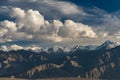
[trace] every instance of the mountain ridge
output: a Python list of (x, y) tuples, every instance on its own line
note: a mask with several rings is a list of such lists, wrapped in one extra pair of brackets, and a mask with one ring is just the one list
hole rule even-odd
[(41, 48), (43, 47), (34, 46), (28, 47), (24, 47), (14, 44), (13, 46), (11, 43), (11, 47), (9, 44), (9, 46), (3, 45), (2, 44), (0, 50), (2, 51), (6, 51), (6, 52), (14, 50), (16, 51), (17, 50), (23, 50), (36, 52), (40, 53), (39, 52), (43, 51), (50, 52), (54, 52), (52, 53), (59, 51), (70, 52), (68, 51), (76, 49), (87, 50), (94, 50), (99, 49), (103, 47), (106, 47), (106, 49), (110, 49), (120, 45), (120, 43), (118, 42), (113, 42), (109, 40), (105, 41), (103, 44), (99, 45), (89, 45), (85, 46), (77, 45), (75, 47), (71, 48), (69, 48), (61, 46), (55, 45), (53, 47)]
[[(65, 50), (55, 49), (61, 51), (54, 51), (53, 49), (49, 49), (51, 50), (47, 52), (48, 51), (35, 52), (31, 50), (13, 50), (5, 52), (6, 51), (0, 51), (0, 77), (9, 77), (13, 76), (17, 78), (27, 78), (31, 79), (48, 78), (73, 77), (77, 77), (93, 79), (109, 79), (107, 80), (114, 79), (119, 79), (120, 77), (119, 78), (120, 69), (119, 71), (120, 65), (120, 46), (116, 46), (108, 49), (105, 44), (105, 46), (102, 47), (98, 49), (93, 50), (89, 50), (78, 48), (72, 49), (68, 52), (64, 51)], [(108, 76), (111, 75), (113, 76)]]

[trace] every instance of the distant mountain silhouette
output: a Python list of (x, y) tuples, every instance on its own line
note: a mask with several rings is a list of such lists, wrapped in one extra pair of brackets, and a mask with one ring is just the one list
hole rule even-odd
[(28, 78), (32, 79), (47, 78), (74, 77), (80, 77), (84, 78), (97, 79), (99, 78), (104, 79), (109, 79), (107, 80), (114, 79), (120, 79), (120, 75), (119, 77), (120, 71), (120, 46), (113, 43), (114, 42), (107, 41), (100, 46), (92, 48), (92, 49), (88, 47), (84, 49), (79, 46), (75, 47), (69, 51), (67, 52), (63, 49), (65, 48), (49, 48), (47, 52), (43, 50), (39, 52), (35, 52), (30, 50), (20, 50), (14, 51), (14, 50), (6, 52), (2, 51), (0, 51), (0, 77), (9, 77), (13, 76), (19, 78)]

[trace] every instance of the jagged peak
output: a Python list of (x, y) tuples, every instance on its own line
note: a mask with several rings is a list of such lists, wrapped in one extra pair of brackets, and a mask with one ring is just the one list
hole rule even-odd
[(115, 42), (108, 40), (106, 41), (101, 45), (96, 48), (99, 49), (105, 47), (107, 49), (115, 48), (115, 47), (120, 45), (120, 43), (119, 42)]
[(92, 45), (85, 46), (77, 45), (71, 49), (69, 49), (69, 48), (57, 45), (52, 46), (54, 47), (49, 48), (45, 48), (38, 46), (22, 47), (24, 46), (14, 45), (9, 46), (5, 45), (2, 45), (0, 49), (2, 51), (18, 50), (23, 50), (21, 49), (26, 50), (30, 50), (34, 52), (42, 52), (40, 51), (49, 52), (55, 53), (58, 52), (66, 52), (80, 50), (96, 50), (101, 48), (110, 49), (120, 45), (120, 42), (115, 42), (108, 40), (106, 41), (101, 45), (100, 46)]

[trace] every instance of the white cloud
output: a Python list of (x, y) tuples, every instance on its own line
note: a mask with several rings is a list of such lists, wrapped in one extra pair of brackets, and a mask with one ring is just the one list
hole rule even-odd
[[(54, 0), (8, 0), (8, 3), (14, 6), (20, 7), (25, 9), (29, 9), (29, 8), (38, 10), (39, 11), (43, 14), (51, 18), (58, 17), (56, 18), (60, 18), (63, 17), (61, 18), (67, 17), (72, 18), (70, 17), (79, 16), (84, 16), (88, 14), (86, 13), (85, 12), (82, 7), (76, 5), (76, 4), (68, 2), (69, 1)], [(28, 4), (29, 6), (29, 7), (27, 6)], [(30, 5), (31, 4), (33, 5)]]
[(24, 50), (31, 50), (36, 52), (40, 52), (42, 48), (34, 45), (29, 47), (24, 47)]
[(3, 28), (0, 28), (0, 38), (1, 38), (6, 34), (8, 30)]
[(15, 51), (20, 50), (32, 50), (36, 52), (42, 51), (41, 50), (42, 48), (34, 45), (29, 47), (25, 47), (24, 45), (24, 47), (19, 45), (13, 44), (9, 46), (7, 45), (2, 45), (0, 48), (0, 50), (6, 51), (15, 50)]
[(31, 39), (32, 37), (32, 35), (25, 33), (27, 32), (22, 32), (18, 31), (17, 23), (11, 21), (5, 20), (6, 21), (1, 21), (0, 24), (0, 42), (3, 42), (15, 40), (19, 40), (23, 39), (21, 40), (26, 39)]
[(11, 38), (14, 40), (21, 40), (32, 39), (34, 37), (30, 34), (25, 33), (27, 32), (18, 32), (14, 33), (11, 33)]
[(100, 37), (115, 37), (115, 39), (120, 37), (120, 18), (117, 17), (117, 16), (110, 14), (106, 14), (108, 13), (104, 14), (101, 15), (103, 15), (102, 22), (99, 26), (97, 26), (98, 31), (97, 32), (99, 35), (100, 33)]
[(2, 47), (1, 45), (1, 50), (5, 51), (9, 51), (8, 50), (7, 46), (3, 45)]
[(40, 27), (44, 25), (44, 18), (38, 11), (28, 10), (26, 13), (26, 15), (23, 20), (24, 22), (23, 23), (28, 26), (24, 27), (28, 30), (33, 31), (34, 32), (39, 31)]
[[(117, 32), (119, 32), (120, 28), (119, 24), (120, 25), (119, 21), (120, 23), (120, 19), (118, 17), (107, 14), (108, 15), (104, 15), (103, 21), (104, 21), (103, 25), (104, 25), (105, 30), (111, 32), (108, 34), (113, 34)], [(109, 27), (109, 28), (108, 29), (108, 27)]]
[(37, 2), (39, 0), (26, 0), (28, 1), (24, 0), (7, 0), (10, 2)]
[[(12, 7), (14, 8), (9, 8), (11, 9), (10, 12), (10, 16), (15, 19), (15, 22), (6, 20), (1, 22), (0, 23), (2, 29), (1, 30), (1, 38), (4, 38), (1, 40), (5, 40), (6, 38), (6, 41), (13, 40), (13, 41), (16, 40), (26, 40), (31, 39), (29, 40), (44, 41), (49, 41), (53, 42), (57, 43), (55, 42), (60, 42), (64, 41), (69, 38), (73, 39), (74, 38), (83, 38), (81, 37), (95, 38), (97, 37), (96, 33), (94, 31), (91, 26), (85, 25), (81, 23), (77, 23), (71, 20), (66, 20), (64, 23), (58, 20), (54, 20), (50, 21), (45, 20), (43, 16), (38, 12), (40, 11), (30, 9), (28, 10), (24, 10), (20, 8), (18, 8)], [(3, 37), (4, 36), (6, 37)]]
[(66, 15), (77, 14), (86, 15), (86, 13), (81, 9), (83, 8), (81, 8), (76, 5), (75, 4), (63, 1), (47, 0), (43, 1), (47, 4), (49, 4), (47, 5), (55, 9), (60, 11), (61, 13)]
[[(97, 42), (97, 43), (102, 41), (110, 39), (119, 41), (120, 35), (120, 23), (119, 10), (117, 14), (117, 15), (113, 13), (110, 14), (98, 8), (88, 9), (84, 7), (78, 6), (76, 4), (61, 0), (8, 0), (4, 2), (6, 3), (5, 4), (10, 6), (1, 6), (0, 9), (0, 14), (5, 15), (5, 19), (6, 18), (10, 20), (5, 20), (0, 22), (0, 42), (12, 41), (23, 40), (35, 40), (41, 42), (41, 43), (44, 42), (50, 41), (50, 43), (64, 42), (67, 40), (75, 41), (77, 43), (80, 39), (81, 43), (83, 42), (81, 40), (85, 41), (82, 43), (86, 44), (87, 42), (89, 45), (90, 39), (96, 38), (94, 39), (98, 41), (96, 41), (90, 40), (92, 41), (91, 43)], [(91, 26), (80, 23), (81, 20), (87, 24), (90, 24)], [(70, 20), (65, 20), (65, 22), (61, 21), (63, 22), (59, 21), (64, 19), (72, 19)], [(12, 7), (12, 6), (16, 6), (17, 7)], [(9, 18), (12, 17), (12, 19)], [(49, 20), (45, 20), (45, 19), (47, 19)], [(103, 38), (102, 39), (102, 40), (99, 39)], [(74, 21), (79, 21), (77, 22)], [(75, 40), (77, 39), (78, 41)]]
[(96, 34), (92, 29), (90, 26), (82, 24), (83, 23), (75, 23), (74, 21), (70, 20), (66, 20), (65, 23), (62, 23), (62, 22), (58, 20), (54, 20), (51, 22), (48, 21), (44, 19), (44, 17), (38, 12), (40, 11), (32, 10), (32, 9), (25, 11), (20, 8), (12, 8), (11, 17), (15, 18), (16, 20), (16, 21), (15, 25), (11, 26), (16, 28), (16, 24), (17, 26), (18, 32), (14, 35), (13, 39), (18, 39), (22, 38), (26, 39), (25, 36), (29, 37), (28, 38), (28, 39), (32, 39), (32, 38), (36, 40), (49, 40), (55, 42), (60, 42), (64, 40), (66, 38), (78, 38), (83, 37), (96, 38)]
[(16, 23), (15, 23), (11, 21), (5, 20), (6, 21), (1, 21), (0, 24), (0, 42), (12, 41), (11, 40), (11, 39), (13, 35), (10, 34), (15, 34), (17, 31)]
[[(96, 8), (92, 10), (90, 8), (90, 12), (94, 14), (86, 16), (85, 15), (87, 14), (81, 7), (69, 2), (57, 0), (42, 0), (44, 1), (36, 0), (28, 0), (30, 1), (22, 0), (9, 0), (11, 6), (7, 7), (8, 6), (1, 6), (0, 9), (0, 13), (4, 14), (13, 18), (14, 19), (9, 19), (12, 21), (7, 20), (1, 21), (0, 24), (0, 42), (13, 41), (22, 40), (26, 40), (30, 39), (31, 40), (35, 40), (40, 42), (44, 42), (49, 41), (55, 43), (60, 42), (64, 42), (67, 40), (71, 40), (75, 39), (79, 40), (83, 38), (87, 38), (88, 40), (87, 39), (84, 43), (84, 45), (86, 41), (88, 43), (91, 38), (96, 38), (96, 40), (101, 41), (100, 39), (106, 40), (110, 39), (115, 40), (119, 40), (120, 38), (120, 19), (118, 16), (119, 14), (118, 12), (118, 15), (110, 14), (107, 13), (103, 10)], [(93, 22), (90, 23), (95, 24), (95, 27), (86, 25), (78, 22), (74, 22), (73, 18), (76, 17), (75, 19), (75, 20), (79, 19), (77, 18), (79, 15), (81, 19), (81, 14), (83, 16), (82, 19), (86, 21), (87, 18), (89, 22), (89, 19), (96, 22), (98, 21), (99, 24), (98, 26)], [(73, 17), (71, 18), (72, 20), (66, 20), (65, 22), (62, 22), (58, 20), (50, 20), (52, 21), (45, 20), (46, 16), (47, 18), (50, 17), (60, 19), (66, 18), (66, 15), (68, 19), (71, 17), (68, 17), (69, 16)], [(25, 6), (32, 3), (35, 6), (30, 5), (29, 7)], [(14, 6), (18, 6), (23, 8), (21, 8), (11, 7)], [(45, 15), (45, 19), (44, 17), (43, 15)], [(100, 20), (101, 22), (100, 24), (99, 22)], [(98, 15), (93, 15), (96, 14)], [(24, 1), (24, 5), (23, 3)]]
[(0, 25), (4, 28), (9, 30), (7, 31), (11, 31), (16, 32), (17, 30), (16, 23), (15, 23), (11, 21), (6, 20), (1, 22), (0, 21)]
[(10, 50), (20, 50), (24, 48), (21, 46), (19, 46), (15, 44), (16, 45), (11, 45), (10, 48)]
[(10, 46), (2, 45), (0, 49), (1, 50), (5, 51), (16, 50), (20, 50), (25, 48), (22, 48), (24, 47), (14, 44)]
[(83, 23), (75, 23), (74, 21), (70, 20), (66, 20), (63, 27), (61, 27), (59, 33), (58, 34), (64, 37), (69, 37), (73, 38), (71, 37), (78, 38), (83, 37), (96, 38), (97, 36), (95, 32), (94, 32), (90, 26), (82, 24)]
[(25, 15), (25, 11), (20, 8), (12, 8), (10, 15), (11, 13), (11, 17), (23, 18)]
[(33, 33), (39, 31), (41, 26), (44, 25), (44, 18), (38, 11), (30, 9), (26, 11), (25, 11), (20, 8), (12, 8), (11, 17), (16, 18), (16, 19), (18, 22), (19, 28), (23, 28), (21, 27), (25, 28), (23, 29), (31, 33)]

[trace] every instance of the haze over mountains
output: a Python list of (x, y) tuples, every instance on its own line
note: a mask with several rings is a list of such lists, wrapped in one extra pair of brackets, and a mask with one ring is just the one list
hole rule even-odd
[(77, 46), (69, 50), (66, 48), (65, 48), (58, 46), (51, 48), (38, 50), (40, 51), (38, 52), (31, 50), (24, 50), (24, 49), (5, 51), (0, 50), (0, 77), (9, 77), (13, 76), (17, 78), (28, 78), (32, 79), (49, 78), (53, 78), (76, 77), (95, 79), (99, 78), (104, 79), (109, 79), (107, 80), (114, 79), (118, 79), (120, 78), (119, 73), (120, 75), (120, 48), (119, 44), (114, 42), (108, 41), (106, 41), (106, 42), (99, 46), (87, 46), (83, 47), (81, 46)]

